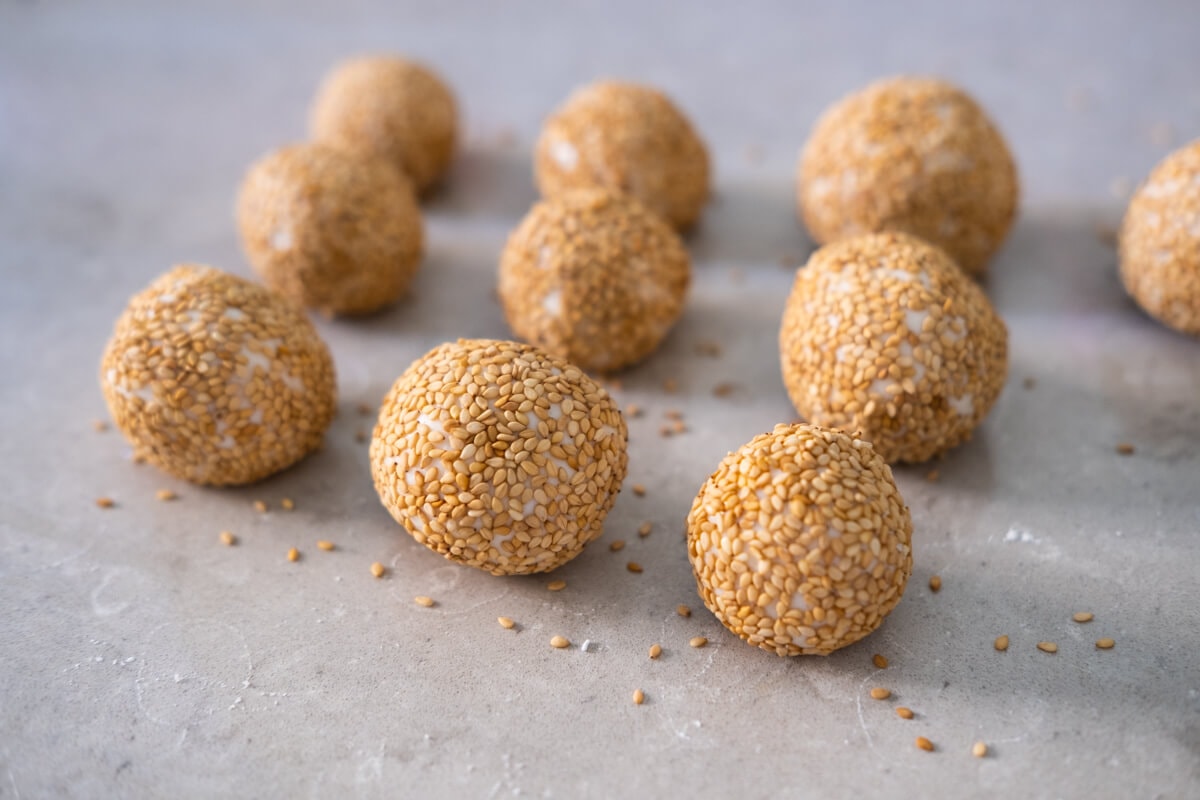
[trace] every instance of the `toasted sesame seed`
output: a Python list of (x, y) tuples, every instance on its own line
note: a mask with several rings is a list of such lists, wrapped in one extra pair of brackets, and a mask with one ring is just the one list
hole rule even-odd
[(429, 608), (435, 606), (435, 602), (431, 597), (420, 595), (413, 598), (414, 603), (423, 607)]
[(932, 592), (939, 592), (942, 587), (942, 581), (939, 575), (934, 575), (929, 580), (929, 587)]
[(1055, 643), (1047, 641), (1037, 643), (1037, 649), (1050, 654), (1056, 653), (1058, 649), (1057, 645)]
[(641, 524), (638, 529), (638, 535), (643, 538), (649, 535), (652, 531), (653, 527), (651, 522), (648, 521)]
[(97, 419), (92, 422), (93, 429), (97, 432), (105, 432), (110, 428), (109, 423), (104, 420)]
[(335, 545), (331, 541), (325, 540), (318, 540), (315, 545), (321, 550), (326, 552), (331, 551), (335, 549)]
[(685, 433), (689, 430), (686, 424), (682, 421), (677, 421), (673, 423), (671, 429), (673, 434), (681, 434)]
[(237, 544), (237, 537), (231, 532), (227, 530), (224, 530), (219, 533), (219, 539), (222, 544), (226, 546), (233, 546)]
[(642, 497), (646, 494), (646, 490), (644, 485), (639, 484), (635, 484), (630, 488), (635, 496)]
[(380, 578), (385, 575), (386, 569), (380, 562), (373, 562), (370, 566), (370, 573), (376, 578)]
[(287, 560), (291, 562), (297, 562), (300, 558), (300, 553), (297, 548), (293, 547), (288, 550), (287, 555)]
[(1106, 637), (1096, 640), (1095, 646), (1099, 649), (1109, 649), (1113, 648), (1115, 644), (1115, 640), (1111, 638)]
[(625, 541), (618, 539), (610, 543), (609, 547), (610, 551), (615, 552), (619, 551), (623, 549), (625, 545)]
[(105, 496), (95, 499), (95, 505), (103, 509), (110, 509), (115, 506), (115, 502), (112, 498)]
[(626, 415), (632, 418), (636, 418), (641, 416), (643, 412), (640, 406), (634, 403), (629, 403), (626, 407), (625, 411)]
[(568, 639), (560, 635), (556, 635), (550, 639), (550, 644), (553, 648), (562, 649), (569, 647), (570, 643)]
[(1001, 635), (995, 639), (994, 644), (995, 649), (1002, 652), (1007, 650), (1009, 645), (1009, 637), (1006, 635)]
[(903, 719), (910, 720), (915, 716), (912, 710), (906, 707), (900, 706), (895, 709), (896, 714)]
[(871, 698), (877, 700), (885, 700), (891, 697), (891, 691), (882, 687), (876, 687), (871, 689), (869, 693)]
[(694, 648), (701, 648), (707, 645), (708, 639), (703, 636), (697, 636), (689, 639), (689, 645)]
[(372, 406), (364, 401), (357, 404), (356, 409), (359, 415), (364, 416), (369, 416), (374, 410)]
[(293, 500), (290, 498), (284, 498), (280, 500), (281, 509), (290, 511), (294, 509), (295, 505)]
[(627, 563), (627, 570), (632, 573), (639, 574), (643, 572), (643, 567), (637, 562), (631, 561)]
[(668, 438), (672, 436), (674, 432), (671, 426), (665, 424), (660, 427), (659, 431), (659, 435), (664, 438)]
[(645, 695), (642, 689), (636, 689), (633, 693), (633, 701), (635, 705), (642, 705), (645, 700)]
[(879, 669), (886, 669), (888, 666), (888, 659), (882, 655), (877, 653), (872, 656), (872, 662), (875, 667)]
[(939, 471), (936, 469), (932, 469), (926, 474), (925, 478), (927, 482), (934, 483), (938, 482), (940, 475)]
[(514, 628), (516, 624), (514, 620), (508, 617), (502, 616), (497, 618), (498, 624), (503, 628), (510, 630)]
[(988, 747), (983, 741), (977, 741), (972, 748), (972, 753), (975, 758), (983, 758), (987, 756), (988, 752)]
[(355, 431), (354, 438), (357, 443), (366, 443), (368, 440), (368, 435), (365, 429), (360, 428)]
[(662, 652), (662, 647), (657, 643), (650, 645), (649, 652), (649, 656), (651, 659), (655, 659), (659, 658)]
[(928, 738), (921, 736), (915, 738), (916, 747), (925, 751), (930, 752), (934, 751), (935, 747), (933, 743)]
[(1076, 612), (1071, 618), (1077, 623), (1086, 623), (1091, 621), (1094, 619), (1094, 615), (1090, 612)]
[(695, 350), (697, 354), (714, 358), (718, 357), (722, 354), (722, 349), (719, 343), (709, 340), (703, 340), (695, 344)]
[(1115, 449), (1118, 454), (1126, 456), (1133, 455), (1136, 451), (1134, 444), (1123, 442), (1118, 444), (1117, 444)]
[(254, 510), (259, 513), (266, 513), (268, 509), (266, 503), (261, 500), (256, 500), (253, 504)]
[(683, 420), (683, 414), (680, 410), (672, 408), (665, 411), (664, 416), (668, 419), (674, 421)]
[(156, 498), (161, 501), (171, 501), (177, 499), (177, 495), (173, 490), (163, 488), (165, 489), (159, 489), (156, 493)]
[(679, 604), (676, 608), (676, 612), (678, 616), (685, 617), (690, 617), (692, 612), (689, 606), (683, 604)]
[(547, 584), (547, 589), (552, 592), (557, 592), (566, 588), (567, 582), (561, 579), (556, 579)]
[(668, 378), (663, 380), (662, 387), (664, 392), (670, 394), (675, 393), (679, 389), (678, 381), (673, 378)]
[(734, 393), (736, 387), (733, 383), (723, 382), (713, 386), (712, 393), (715, 397), (722, 398), (728, 397)]

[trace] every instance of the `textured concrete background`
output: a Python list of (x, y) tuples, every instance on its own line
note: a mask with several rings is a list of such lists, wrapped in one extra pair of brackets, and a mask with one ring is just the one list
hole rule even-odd
[[(1200, 5), (1188, 2), (834, 3), (765, 5), (605, 3), (398, 4), (0, 2), (0, 662), (0, 797), (683, 796), (1197, 797), (1200, 793), (1200, 618), (1196, 605), (1200, 542), (1200, 343), (1159, 328), (1123, 298), (1113, 256), (1094, 228), (1118, 221), (1127, 191), (1172, 147), (1200, 134)], [(916, 570), (905, 599), (877, 634), (828, 658), (779, 659), (728, 636), (698, 602), (679, 531), (694, 492), (724, 453), (793, 414), (781, 387), (774, 337), (792, 270), (812, 248), (791, 215), (794, 156), (822, 107), (873, 78), (901, 71), (938, 73), (966, 85), (992, 112), (1014, 147), (1024, 183), (1022, 215), (986, 286), (1011, 328), (1012, 377), (977, 438), (942, 461), (937, 485), (915, 467), (897, 471), (914, 516)], [(575, 85), (608, 74), (664, 86), (692, 116), (715, 153), (717, 199), (690, 240), (696, 281), (686, 317), (660, 353), (625, 377), (618, 397), (648, 410), (632, 423), (631, 477), (648, 495), (622, 494), (601, 541), (558, 573), (569, 587), (549, 594), (545, 577), (503, 580), (449, 564), (409, 540), (379, 506), (370, 483), (357, 403), (375, 403), (410, 360), (445, 338), (508, 334), (491, 293), (503, 238), (533, 200), (527, 157), (541, 119)], [(221, 491), (193, 488), (131, 463), (120, 435), (91, 430), (105, 412), (95, 380), (102, 344), (127, 297), (176, 261), (204, 261), (247, 274), (232, 224), (232, 198), (244, 167), (269, 147), (305, 136), (306, 103), (321, 73), (342, 55), (379, 50), (405, 52), (434, 64), (459, 92), (468, 135), (447, 187), (428, 205), (429, 253), (411, 299), (365, 322), (319, 323), (340, 369), (341, 412), (321, 453), (258, 487)], [(665, 441), (657, 431), (667, 408), (683, 410), (691, 432)], [(551, 651), (554, 633), (590, 648)], [(724, 345), (718, 359), (695, 352), (704, 339)], [(242, 537), (237, 549), (216, 543), (222, 527)], [(374, 559), (393, 567), (383, 582), (367, 574)], [(870, 700), (873, 685), (891, 687), (895, 701)], [(983, 761), (968, 754), (975, 739), (993, 746)], [(739, 388), (724, 400), (709, 391), (726, 380)], [(501, 613), (520, 621), (515, 634), (495, 625)], [(913, 748), (917, 734), (937, 743), (932, 755)], [(180, 493), (174, 504), (153, 499), (160, 486)], [(990, 646), (1001, 632), (1013, 639), (1005, 655)], [(1086, 627), (1069, 621), (1079, 609), (1097, 614)], [(1053, 657), (1033, 648), (1047, 638), (1060, 644)], [(99, 494), (118, 500), (110, 512), (92, 506)], [(1100, 635), (1118, 640), (1109, 653), (1093, 649)], [(277, 510), (258, 516), (250, 505), (261, 497)], [(432, 610), (411, 603), (417, 593), (437, 598)], [(870, 666), (876, 651), (892, 661), (886, 672)], [(916, 710), (913, 722), (895, 717), (898, 703)], [(935, 572), (945, 583), (935, 596), (925, 586)]]

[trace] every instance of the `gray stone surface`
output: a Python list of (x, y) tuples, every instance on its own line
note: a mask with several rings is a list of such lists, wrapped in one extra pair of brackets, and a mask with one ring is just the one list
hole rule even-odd
[[(1200, 133), (1200, 7), (1193, 3), (1037, 2), (766, 5), (612, 3), (550, 4), (76, 3), (0, 3), (0, 571), (0, 797), (776, 796), (1193, 797), (1200, 795), (1200, 633), (1196, 579), (1200, 553), (1200, 342), (1161, 329), (1126, 301), (1095, 225), (1118, 221), (1125, 189), (1174, 146)], [(915, 574), (901, 605), (876, 635), (828, 658), (781, 659), (732, 638), (698, 603), (680, 534), (693, 493), (724, 453), (793, 414), (781, 386), (774, 337), (792, 270), (811, 248), (791, 213), (794, 154), (821, 107), (872, 78), (900, 71), (935, 72), (964, 83), (993, 113), (1015, 146), (1025, 188), (1021, 219), (986, 285), (1011, 328), (1012, 379), (975, 440), (946, 457), (935, 485), (920, 467), (897, 470), (915, 520)], [(718, 198), (688, 242), (696, 258), (696, 283), (685, 319), (660, 353), (624, 377), (619, 397), (648, 411), (632, 424), (631, 480), (648, 486), (645, 499), (624, 492), (599, 543), (557, 573), (569, 587), (549, 594), (545, 578), (498, 579), (444, 562), (401, 533), (373, 496), (356, 404), (375, 403), (410, 360), (447, 337), (507, 335), (491, 290), (503, 238), (533, 200), (527, 157), (541, 118), (574, 85), (608, 73), (661, 84), (693, 115), (716, 155)], [(232, 225), (232, 197), (244, 166), (271, 146), (304, 137), (305, 104), (319, 76), (338, 56), (388, 49), (426, 58), (453, 82), (465, 112), (467, 140), (447, 187), (428, 205), (429, 253), (411, 299), (364, 322), (318, 322), (338, 361), (342, 409), (321, 453), (255, 488), (196, 489), (132, 462), (118, 433), (91, 430), (105, 412), (95, 379), (101, 347), (127, 296), (176, 261), (204, 261), (247, 274)], [(684, 410), (690, 433), (664, 441), (656, 433), (667, 408)], [(719, 359), (696, 354), (701, 339), (723, 344)], [(242, 537), (236, 549), (216, 543), (222, 527)], [(382, 582), (367, 574), (374, 559), (393, 568)], [(869, 700), (873, 685), (892, 688), (894, 701)], [(547, 646), (554, 633), (577, 643), (565, 652)], [(726, 380), (739, 388), (725, 400), (709, 391)], [(993, 747), (986, 760), (969, 756), (976, 739)], [(932, 755), (914, 749), (917, 734), (937, 743)], [(173, 504), (154, 500), (160, 486), (180, 493)], [(1078, 609), (1096, 613), (1088, 626), (1069, 621)], [(1003, 632), (1013, 639), (1004, 655), (990, 645)], [(110, 512), (92, 506), (99, 494), (118, 500)], [(1093, 649), (1100, 635), (1118, 640), (1109, 653)], [(498, 614), (520, 621), (516, 633), (499, 628)], [(870, 666), (875, 651), (892, 661), (883, 673)], [(432, 610), (410, 602), (419, 593), (438, 599)], [(1034, 649), (1045, 639), (1059, 642), (1057, 656)], [(903, 703), (918, 715), (904, 722), (891, 709)], [(276, 509), (258, 516), (250, 505), (261, 497)], [(711, 638), (706, 650), (686, 646), (697, 633)], [(645, 519), (656, 527), (644, 541), (634, 531)], [(945, 583), (935, 596), (925, 586), (935, 572)]]

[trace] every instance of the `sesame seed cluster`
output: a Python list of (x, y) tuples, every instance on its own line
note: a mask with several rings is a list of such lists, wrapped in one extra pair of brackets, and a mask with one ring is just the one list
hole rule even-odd
[(1131, 200), (1120, 233), (1120, 274), (1126, 290), (1146, 312), (1169, 327), (1187, 334), (1200, 335), (1200, 139), (1169, 154), (1153, 171)]
[(432, 71), (419, 64), (402, 58), (375, 56), (355, 58), (342, 63), (327, 76), (318, 91), (310, 113), (310, 126), (314, 140), (340, 149), (376, 156), (390, 162), (407, 174), (419, 192), (424, 193), (446, 172), (454, 153), (457, 137), (457, 111), (455, 99), (449, 87)]
[(570, 363), (529, 345), (493, 340), (461, 340), (436, 347), (417, 361), (396, 381), (384, 400), (370, 445), (371, 470), (379, 497), (392, 515), (417, 541), (450, 559), (500, 575), (546, 572), (566, 562), (602, 533), (602, 523), (615, 501), (627, 468), (627, 428), (616, 404), (607, 391)]
[(294, 302), (332, 314), (363, 314), (373, 312), (399, 299), (417, 273), (423, 249), (422, 218), (410, 184), (402, 174), (371, 157), (318, 144), (298, 144), (278, 149), (252, 165), (242, 184), (236, 212), (246, 256), (267, 285)]
[(100, 376), (103, 393), (114, 421), (141, 457), (173, 475), (201, 484), (226, 485), (250, 483), (286, 468), (317, 448), (334, 414), (336, 390), (332, 357), (309, 320), (280, 296), (244, 280), (209, 267), (184, 264), (169, 271), (132, 299), (117, 323), (103, 355)]
[(820, 117), (801, 155), (798, 172), (798, 213), (819, 244), (869, 232), (892, 230), (911, 233), (944, 248), (971, 275), (981, 275), (1014, 221), (1018, 192), (1018, 180), (1014, 161), (1000, 132), (979, 105), (962, 90), (941, 80), (899, 77), (878, 81), (836, 103)]
[(997, 399), (1007, 376), (1007, 329), (979, 287), (965, 275), (943, 251), (907, 234), (888, 232), (842, 240), (819, 249), (797, 274), (783, 316), (780, 337), (781, 366), (788, 395), (801, 416), (814, 424), (860, 433), (886, 462), (922, 462), (968, 439)]
[(910, 514), (896, 487), (890, 468), (867, 441), (842, 432), (803, 424), (779, 425), (770, 433), (760, 435), (726, 457), (701, 488), (686, 519), (688, 552), (701, 598), (727, 628), (751, 644), (781, 655), (826, 654), (857, 641), (873, 631), (899, 602), (912, 569)]
[(499, 265), (499, 295), (508, 321), (515, 334), (587, 370), (609, 372), (634, 364), (655, 350), (682, 313), (690, 276), (690, 258), (677, 233), (637, 200), (602, 189), (580, 189), (537, 203), (507, 240)]
[(544, 197), (555, 198), (572, 189), (602, 187), (636, 197), (678, 229), (690, 226), (698, 217), (710, 194), (708, 151), (685, 115), (660, 91), (638, 84), (614, 81), (600, 81), (576, 90), (546, 121), (535, 147), (534, 168), (537, 186)]

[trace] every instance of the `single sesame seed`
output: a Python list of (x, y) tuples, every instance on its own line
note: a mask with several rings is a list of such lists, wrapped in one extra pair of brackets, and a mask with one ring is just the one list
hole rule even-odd
[(93, 429), (97, 432), (104, 432), (109, 429), (109, 425), (106, 421), (99, 419), (95, 419), (92, 424)]
[(1009, 645), (1009, 637), (1006, 635), (1001, 635), (995, 639), (994, 644), (995, 649), (1002, 652), (1007, 650)]
[(972, 748), (972, 754), (977, 758), (983, 758), (987, 756), (988, 752), (988, 747), (984, 742), (980, 741), (974, 744)]
[(932, 469), (927, 473), (925, 477), (926, 481), (931, 483), (935, 483), (939, 480), (940, 474), (937, 469)]
[(1091, 621), (1094, 619), (1094, 615), (1090, 612), (1076, 612), (1071, 618), (1077, 623), (1086, 623)]
[(909, 720), (913, 719), (914, 715), (911, 709), (902, 706), (895, 709), (897, 715), (903, 719)]
[(373, 562), (370, 566), (370, 573), (376, 578), (380, 578), (385, 575), (386, 569), (380, 562)]
[(649, 649), (649, 656), (651, 659), (655, 659), (659, 658), (662, 652), (662, 647), (657, 643), (651, 645)]
[(325, 540), (318, 540), (316, 544), (319, 549), (326, 552), (331, 551), (335, 549), (335, 545), (331, 541)]
[(159, 489), (156, 493), (156, 498), (161, 501), (171, 501), (177, 499), (177, 494), (173, 491), (169, 489)]
[(356, 407), (357, 412), (362, 416), (368, 416), (372, 413), (373, 409), (371, 405), (365, 402), (359, 402)]
[(686, 424), (682, 421), (677, 421), (672, 425), (672, 430), (674, 434), (682, 434), (687, 432), (688, 428)]
[(664, 424), (660, 428), (659, 433), (662, 438), (667, 438), (671, 437), (675, 433), (669, 425)]
[(694, 648), (701, 648), (707, 645), (708, 639), (703, 636), (697, 636), (689, 639), (689, 645)]
[(1032, 377), (1026, 377), (1023, 381), (1023, 388), (1027, 390), (1032, 390), (1036, 385), (1036, 379)]
[(632, 573), (639, 574), (643, 572), (643, 567), (638, 563), (633, 561), (627, 562), (627, 570)]
[(646, 490), (644, 485), (639, 484), (635, 484), (630, 488), (635, 496), (642, 497), (646, 494)]
[(932, 592), (939, 592), (942, 587), (942, 581), (939, 575), (934, 575), (929, 580), (929, 587)]
[(428, 608), (435, 606), (435, 601), (430, 597), (421, 595), (423, 596), (415, 596), (413, 599), (416, 604)]
[(368, 436), (365, 430), (360, 428), (356, 430), (354, 436), (356, 443), (366, 443), (368, 440)]
[(869, 693), (871, 698), (877, 700), (885, 700), (891, 697), (891, 691), (882, 687), (876, 687), (871, 689)]
[(565, 580), (557, 579), (547, 584), (547, 589), (552, 592), (560, 591), (566, 588), (567, 584)]
[(550, 641), (550, 645), (554, 648), (559, 649), (563, 649), (569, 647), (570, 643), (568, 639), (560, 635), (553, 636)]
[(281, 508), (289, 511), (294, 510), (295, 505), (293, 500), (290, 498), (283, 498), (280, 502)]
[(631, 403), (626, 406), (625, 412), (629, 417), (634, 418), (640, 417), (642, 415), (642, 411), (641, 407), (634, 403)]
[(916, 747), (925, 751), (930, 752), (934, 751), (935, 747), (933, 743), (928, 738), (921, 736), (915, 738)]
[(663, 381), (662, 386), (664, 392), (669, 394), (677, 392), (679, 387), (677, 379), (672, 378), (668, 378)]
[(1105, 637), (1096, 641), (1095, 646), (1099, 649), (1112, 649), (1115, 644), (1115, 640), (1111, 638)]
[(1044, 641), (1037, 644), (1038, 649), (1044, 652), (1052, 654), (1057, 652), (1058, 648), (1054, 642)]
[(715, 397), (724, 398), (733, 394), (735, 390), (734, 384), (727, 382), (716, 384), (712, 389), (712, 393)]
[(888, 666), (888, 659), (882, 655), (877, 653), (872, 656), (872, 662), (875, 667), (879, 669), (886, 669)]
[(610, 543), (609, 547), (610, 551), (615, 552), (619, 551), (623, 549), (625, 545), (625, 541), (618, 539)]
[(222, 544), (226, 546), (233, 546), (237, 544), (237, 537), (231, 532), (227, 530), (224, 530), (219, 533), (219, 539)]
[(115, 506), (115, 502), (112, 498), (105, 496), (95, 499), (95, 505), (103, 509), (110, 509)]
[(692, 612), (689, 606), (683, 604), (679, 604), (676, 609), (677, 616), (686, 617), (690, 617)]
[(503, 628), (510, 630), (514, 628), (516, 624), (514, 620), (508, 617), (502, 616), (497, 618), (498, 624)]
[(256, 500), (253, 504), (254, 510), (259, 513), (266, 513), (268, 509), (266, 503), (261, 500)]
[(1115, 449), (1118, 454), (1124, 456), (1133, 455), (1136, 451), (1134, 444), (1123, 442), (1118, 444), (1117, 444)]
[(645, 700), (645, 693), (640, 689), (638, 689), (633, 692), (633, 701), (635, 705), (642, 705)]
[(297, 562), (300, 558), (300, 552), (294, 547), (289, 549), (287, 553), (287, 560), (290, 562)]
[(643, 538), (649, 535), (652, 531), (653, 526), (651, 522), (648, 521), (641, 524), (638, 529), (638, 535)]
[(681, 420), (683, 419), (683, 415), (681, 411), (677, 409), (672, 409), (665, 410), (664, 415), (667, 419), (675, 421)]

